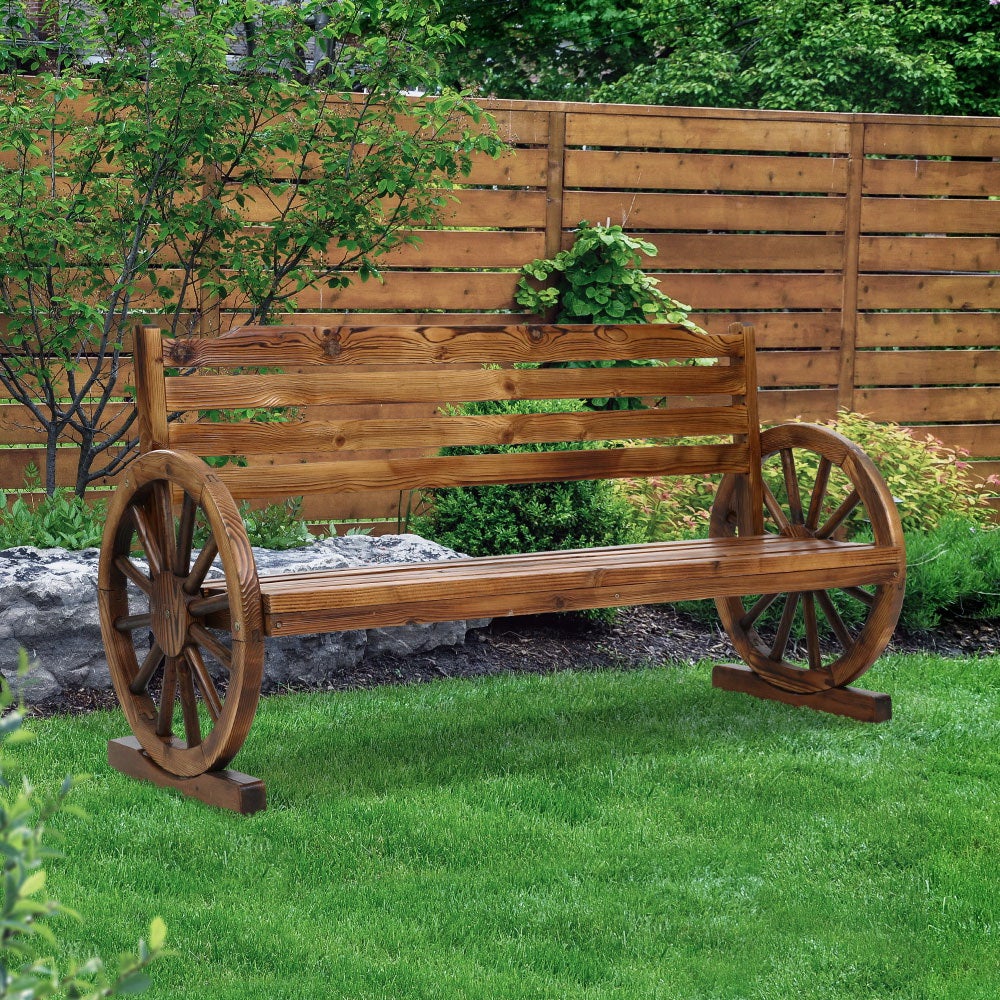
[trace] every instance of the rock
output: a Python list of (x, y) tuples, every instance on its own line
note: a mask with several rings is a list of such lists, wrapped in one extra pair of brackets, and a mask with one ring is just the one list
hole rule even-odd
[[(28, 702), (41, 702), (67, 688), (110, 689), (111, 681), (103, 649), (96, 600), (98, 549), (78, 551), (21, 547), (0, 551), (0, 673), (15, 680)], [(389, 652), (402, 656), (464, 641), (468, 628), (483, 627), (489, 620), (481, 620), (271, 639), (266, 640), (264, 690), (274, 690), (302, 683), (321, 686), (327, 679), (350, 672), (364, 657)], [(280, 551), (254, 549), (259, 575), (360, 567), (391, 563), (425, 562), (459, 558), (456, 552), (415, 535), (381, 536), (354, 535), (321, 540), (299, 549)], [(36, 665), (27, 679), (16, 679), (19, 648), (24, 647)], [(221, 571), (214, 569), (210, 575), (219, 576)]]

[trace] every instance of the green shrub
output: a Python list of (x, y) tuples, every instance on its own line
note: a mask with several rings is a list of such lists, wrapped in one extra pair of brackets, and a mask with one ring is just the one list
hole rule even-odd
[[(463, 487), (435, 491), (430, 511), (411, 520), (412, 529), (461, 552), (479, 556), (621, 544), (642, 540), (642, 535), (635, 522), (631, 506), (609, 480)], [(465, 415), (481, 415), (580, 411), (584, 406), (579, 400), (545, 401), (489, 401), (464, 404), (458, 411)], [(535, 444), (446, 448), (442, 454), (494, 454), (591, 449), (601, 446), (592, 442), (573, 442), (550, 445)]]
[[(580, 221), (572, 247), (549, 259), (536, 259), (522, 268), (516, 298), (520, 304), (539, 314), (555, 308), (557, 323), (618, 324), (657, 322), (677, 323), (695, 332), (705, 332), (687, 317), (691, 307), (678, 302), (658, 290), (659, 281), (641, 271), (642, 255), (653, 257), (658, 252), (654, 244), (628, 236), (620, 226), (602, 226)], [(550, 281), (554, 283), (539, 288), (534, 284)]]
[[(123, 956), (113, 979), (107, 973), (100, 959), (94, 958), (81, 965), (72, 964), (63, 976), (52, 958), (31, 959), (26, 956), (38, 952), (34, 943), (40, 939), (52, 947), (58, 942), (45, 921), (47, 917), (74, 912), (47, 896), (44, 863), (60, 855), (43, 842), (47, 823), (62, 808), (75, 781), (68, 776), (54, 793), (41, 795), (29, 783), (7, 784), (1, 773), (7, 770), (6, 747), (30, 740), (31, 735), (23, 726), (23, 713), (15, 708), (8, 683), (0, 678), (0, 683), (0, 750), (0, 852), (3, 856), (4, 895), (0, 917), (0, 999), (23, 1000), (61, 996), (90, 1000), (120, 994), (133, 994), (145, 991), (150, 981), (145, 969), (162, 951), (166, 930), (160, 917), (152, 920), (148, 942), (139, 942), (138, 956)], [(21, 651), (21, 675), (27, 671), (27, 656)]]
[(930, 533), (912, 532), (905, 535), (908, 565), (905, 597), (900, 621), (910, 632), (936, 628), (945, 612), (958, 613), (974, 619), (995, 619), (1000, 617), (1000, 529), (988, 529), (965, 518), (946, 517)]
[[(89, 501), (77, 496), (72, 490), (60, 487), (51, 495), (43, 496), (40, 500), (29, 502), (19, 495), (7, 510), (0, 506), (0, 549), (29, 545), (41, 548), (62, 547), (73, 551), (100, 545), (107, 511), (106, 503), (99, 500)], [(26, 489), (31, 490), (37, 487), (37, 471), (33, 475), (30, 466), (25, 478)]]
[[(968, 478), (964, 452), (950, 448), (928, 433), (919, 433), (892, 423), (883, 424), (857, 413), (844, 411), (830, 421), (817, 421), (856, 442), (877, 464), (897, 505), (904, 531), (916, 532), (932, 530), (946, 517), (961, 517), (980, 525), (990, 524), (991, 512), (985, 501), (983, 488)], [(690, 476), (624, 480), (621, 488), (635, 508), (649, 540), (681, 539), (707, 533), (708, 515), (718, 484), (718, 476)], [(779, 455), (765, 462), (762, 475), (778, 500), (783, 501), (787, 494)], [(798, 451), (794, 454), (801, 484), (812, 484), (820, 459), (811, 453)], [(832, 508), (850, 491), (846, 477), (839, 470), (832, 470), (826, 499)], [(859, 507), (846, 526), (851, 537), (867, 529), (863, 512)], [(725, 443), (728, 438), (710, 436), (672, 440), (676, 444)]]

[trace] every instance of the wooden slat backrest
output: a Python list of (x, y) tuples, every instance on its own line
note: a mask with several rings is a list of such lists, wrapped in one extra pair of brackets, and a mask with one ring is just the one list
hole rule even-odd
[[(173, 447), (204, 455), (266, 455), (268, 464), (219, 471), (237, 497), (274, 497), (330, 491), (405, 490), (423, 487), (712, 472), (749, 472), (759, 451), (752, 329), (736, 325), (725, 335), (698, 335), (678, 326), (651, 324), (630, 326), (364, 327), (257, 327), (212, 339), (163, 339), (158, 329), (142, 328), (137, 335), (137, 390), (142, 448)], [(668, 398), (668, 405), (640, 410), (464, 415), (457, 412), (457, 403), (487, 400), (563, 400), (608, 397)], [(591, 441), (648, 441), (648, 446), (504, 454), (436, 455), (438, 448)], [(296, 407), (289, 422), (194, 420), (199, 411)], [(690, 363), (635, 367), (548, 367), (549, 362), (620, 362), (640, 359)], [(676, 444), (667, 438), (728, 435), (728, 444)], [(399, 449), (421, 449), (421, 457), (401, 455)], [(168, 414), (182, 411), (184, 418), (168, 421)], [(532, 362), (543, 367), (511, 367)]]

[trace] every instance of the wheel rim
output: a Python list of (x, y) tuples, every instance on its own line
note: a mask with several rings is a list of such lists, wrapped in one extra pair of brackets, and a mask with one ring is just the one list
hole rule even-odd
[[(99, 583), (102, 627), (110, 670), (118, 699), (141, 746), (159, 766), (183, 778), (226, 767), (246, 738), (258, 702), (263, 666), (259, 582), (239, 513), (228, 493), (199, 459), (153, 451), (131, 465), (109, 511), (102, 551)], [(214, 565), (222, 570), (226, 582), (224, 592), (202, 597), (201, 586)], [(199, 553), (195, 554), (194, 536), (199, 524), (209, 533)]]
[[(875, 465), (855, 444), (825, 427), (792, 423), (765, 432), (761, 439), (762, 462), (780, 468), (782, 487), (777, 496), (764, 484), (765, 532), (791, 537), (839, 538), (860, 522), (867, 527), (875, 544), (899, 549), (899, 569), (894, 579), (884, 584), (791, 593), (715, 599), (724, 626), (741, 657), (759, 675), (778, 687), (803, 694), (850, 684), (869, 668), (891, 639), (903, 599), (905, 564), (902, 531), (891, 495)], [(728, 475), (722, 482), (713, 507), (710, 535), (717, 537), (736, 534), (739, 479)]]

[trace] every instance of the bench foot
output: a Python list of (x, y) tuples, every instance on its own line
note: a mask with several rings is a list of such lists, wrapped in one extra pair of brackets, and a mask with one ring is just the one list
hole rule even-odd
[(210, 771), (191, 778), (180, 778), (165, 771), (150, 759), (134, 736), (109, 740), (108, 747), (108, 760), (111, 767), (133, 778), (150, 781), (159, 786), (177, 789), (186, 795), (211, 805), (246, 815), (266, 809), (265, 785), (261, 780), (233, 770)]
[(712, 686), (723, 690), (739, 692), (799, 707), (807, 707), (816, 710), (848, 717), (863, 722), (883, 722), (891, 719), (891, 697), (887, 694), (850, 687), (834, 688), (808, 694), (800, 694), (779, 688), (762, 679), (746, 666), (734, 664), (720, 664), (713, 667)]

